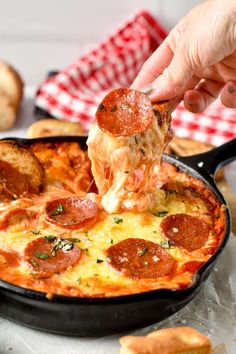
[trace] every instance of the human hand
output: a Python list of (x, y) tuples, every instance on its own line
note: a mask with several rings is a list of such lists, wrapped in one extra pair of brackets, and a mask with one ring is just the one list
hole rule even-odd
[(220, 95), (222, 103), (227, 107), (236, 108), (236, 0), (208, 0), (192, 9), (177, 25), (170, 33), (161, 45), (150, 57), (144, 64), (140, 72), (131, 87), (137, 89), (141, 89), (148, 84), (149, 97), (153, 101), (171, 100), (174, 107), (183, 99), (186, 108), (190, 111), (195, 113), (202, 111)]

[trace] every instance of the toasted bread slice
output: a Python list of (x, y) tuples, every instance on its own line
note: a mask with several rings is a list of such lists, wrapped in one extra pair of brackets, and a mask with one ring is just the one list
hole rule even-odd
[[(174, 137), (167, 147), (165, 151), (168, 154), (172, 154), (178, 156), (189, 156), (206, 152), (214, 148), (214, 146), (210, 144), (197, 141), (193, 139), (187, 138), (182, 138), (175, 136)], [(218, 170), (215, 177), (217, 181), (223, 178), (224, 174), (223, 169), (219, 169), (221, 170)]]
[(78, 123), (60, 121), (56, 119), (43, 119), (34, 123), (28, 128), (27, 133), (27, 137), (29, 138), (33, 138), (51, 136), (59, 136), (63, 135), (67, 136), (76, 135), (80, 136), (83, 135), (83, 131), (81, 125)]
[(9, 129), (13, 126), (16, 119), (16, 112), (12, 104), (11, 103), (10, 98), (6, 95), (4, 93), (0, 92), (0, 130), (5, 130)]
[(0, 60), (0, 91), (4, 93), (5, 95), (9, 97), (10, 101), (16, 112), (18, 111), (20, 103), (22, 98), (23, 92), (23, 82), (19, 74), (12, 66), (5, 62)]
[(33, 154), (28, 147), (24, 145), (14, 141), (7, 140), (5, 141), (0, 141), (0, 160), (7, 162), (11, 165), (22, 174), (26, 176), (29, 182), (32, 192), (38, 193), (41, 186), (42, 186), (44, 178), (44, 170), (38, 159)]
[(177, 328), (170, 328), (162, 329), (152, 332), (146, 336), (143, 337), (129, 336), (122, 337), (120, 340), (122, 347), (119, 354), (212, 354), (212, 346), (210, 341), (207, 337), (190, 327), (179, 327)]
[(214, 146), (210, 144), (201, 142), (188, 138), (182, 138), (175, 136), (170, 143), (168, 147), (169, 149), (169, 153), (179, 156), (188, 156), (206, 152), (210, 150), (215, 147)]

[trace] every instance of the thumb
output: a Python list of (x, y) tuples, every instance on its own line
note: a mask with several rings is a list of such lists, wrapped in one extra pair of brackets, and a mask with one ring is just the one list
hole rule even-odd
[(166, 100), (176, 97), (174, 96), (179, 96), (184, 92), (184, 88), (191, 78), (193, 76), (194, 70), (193, 66), (188, 58), (188, 51), (181, 48), (181, 49), (177, 47), (172, 60), (168, 67), (166, 67), (161, 75), (153, 82), (151, 94), (149, 96), (152, 101), (159, 101)]

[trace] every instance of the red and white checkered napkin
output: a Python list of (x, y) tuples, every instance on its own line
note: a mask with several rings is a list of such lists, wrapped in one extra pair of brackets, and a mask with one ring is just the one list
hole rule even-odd
[[(111, 36), (86, 55), (83, 56), (58, 74), (48, 79), (40, 86), (36, 98), (36, 106), (46, 111), (56, 118), (67, 121), (80, 122), (86, 132), (90, 127), (95, 118), (95, 112), (99, 103), (107, 91), (115, 87), (126, 87), (130, 85), (138, 73), (142, 65), (149, 56), (160, 44), (166, 36), (166, 33), (159, 23), (146, 11), (142, 10), (126, 23)], [(222, 143), (227, 140), (236, 136), (236, 111), (225, 108), (218, 101), (211, 106), (202, 114), (193, 115), (184, 109), (183, 105), (180, 105), (173, 114), (173, 128), (178, 136), (187, 137), (191, 137), (201, 141), (209, 142), (217, 145)]]

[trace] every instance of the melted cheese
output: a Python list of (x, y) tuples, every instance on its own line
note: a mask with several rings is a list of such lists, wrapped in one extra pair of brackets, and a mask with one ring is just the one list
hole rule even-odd
[(100, 195), (102, 196), (101, 203), (105, 211), (110, 214), (116, 213), (123, 209), (142, 211), (153, 207), (156, 201), (153, 192), (165, 182), (159, 176), (159, 165), (164, 147), (169, 139), (169, 122), (167, 121), (160, 127), (154, 113), (151, 125), (147, 131), (128, 137), (114, 137), (100, 130), (96, 121), (89, 132), (88, 145), (88, 152), (92, 165), (92, 172)]
[[(165, 249), (178, 263), (178, 271), (174, 274), (156, 279), (143, 279), (135, 280), (128, 278), (114, 270), (106, 259), (106, 251), (111, 245), (128, 238), (141, 238), (162, 245), (163, 237), (160, 230), (161, 217), (157, 216), (159, 211), (166, 211), (169, 215), (177, 213), (185, 213), (206, 218), (213, 230), (220, 226), (219, 218), (214, 219), (214, 215), (209, 213), (208, 204), (201, 198), (190, 191), (189, 195), (179, 192), (168, 194), (163, 189), (155, 192), (157, 202), (153, 206), (155, 213), (149, 211), (135, 212), (126, 211), (111, 215), (101, 209), (97, 223), (87, 232), (80, 232), (76, 230), (68, 230), (45, 222), (44, 206), (47, 200), (54, 199), (59, 197), (72, 195), (72, 193), (66, 190), (62, 184), (54, 182), (60, 180), (63, 171), (60, 171), (60, 175), (52, 174), (52, 165), (48, 176), (44, 192), (39, 195), (9, 203), (6, 207), (14, 209), (20, 206), (28, 211), (35, 212), (34, 217), (14, 219), (4, 230), (0, 230), (0, 249), (11, 252), (16, 251), (20, 257), (20, 261), (17, 267), (6, 266), (4, 256), (0, 254), (0, 278), (18, 285), (36, 290), (43, 291), (49, 294), (61, 294), (71, 296), (88, 296), (92, 297), (99, 296), (115, 296), (146, 291), (153, 289), (164, 288), (178, 289), (187, 286), (191, 281), (193, 275), (191, 271), (181, 271), (181, 267), (189, 261), (199, 261), (204, 263), (211, 257), (212, 249), (215, 249), (220, 241), (220, 235), (218, 239), (211, 233), (205, 246), (201, 249), (192, 252), (176, 247)], [(23, 259), (24, 250), (28, 243), (39, 237), (48, 235), (67, 238), (75, 238), (80, 241), (75, 244), (83, 250), (81, 259), (76, 265), (58, 274), (54, 274), (48, 279), (39, 278)], [(186, 184), (193, 181), (187, 176), (177, 173), (179, 180), (185, 180)], [(222, 214), (217, 203), (214, 211), (218, 216)], [(44, 154), (42, 150), (38, 156), (42, 162)], [(6, 204), (0, 206), (5, 213)], [(122, 221), (117, 223), (117, 218)]]
[[(50, 224), (44, 226), (42, 219), (38, 219), (36, 230), (41, 233), (36, 235), (30, 230), (24, 230), (25, 225), (16, 224), (15, 230), (12, 226), (9, 230), (0, 232), (0, 248), (16, 251), (22, 255), (27, 244), (36, 238), (48, 235), (55, 235), (59, 237), (63, 235), (67, 237), (75, 237), (81, 241), (76, 245), (84, 250), (81, 261), (71, 269), (58, 274), (53, 275), (50, 280), (60, 282), (61, 290), (68, 286), (79, 289), (85, 295), (103, 294), (110, 295), (114, 286), (118, 293), (126, 293), (130, 292), (130, 286), (136, 292), (139, 286), (141, 287), (145, 280), (133, 280), (125, 277), (115, 271), (109, 264), (106, 259), (106, 251), (109, 246), (127, 238), (140, 238), (152, 241), (159, 244), (163, 241), (163, 237), (160, 231), (160, 224), (163, 218), (155, 216), (151, 213), (133, 213), (128, 211), (121, 214), (108, 215), (104, 212), (100, 213), (99, 222), (87, 232), (82, 232), (66, 230)], [(195, 205), (190, 203), (183, 203), (181, 200), (177, 201), (175, 197), (169, 197), (167, 202), (163, 206), (170, 214), (178, 212), (191, 212)], [(165, 250), (179, 262), (191, 260), (193, 256), (177, 247)], [(30, 277), (32, 271), (23, 261), (19, 269), (22, 275)], [(165, 287), (178, 287), (177, 281), (173, 278), (171, 282), (165, 284)], [(197, 258), (206, 262), (209, 256), (202, 256)], [(151, 287), (158, 288), (159, 284), (156, 280)], [(123, 221), (118, 224), (114, 221), (116, 217)], [(97, 260), (102, 260), (103, 262), (97, 264)], [(201, 209), (205, 208), (202, 202)]]

